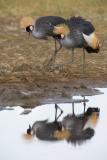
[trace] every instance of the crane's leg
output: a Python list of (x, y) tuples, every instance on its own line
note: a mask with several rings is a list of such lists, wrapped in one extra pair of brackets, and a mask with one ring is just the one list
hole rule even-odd
[(83, 73), (85, 73), (85, 66), (86, 68), (85, 59), (86, 59), (85, 54), (85, 49), (83, 47)]
[(54, 53), (49, 60), (47, 64), (47, 66), (49, 66), (53, 64), (54, 63), (55, 63), (56, 56), (58, 52), (59, 52), (62, 47), (62, 46), (59, 42), (60, 45), (58, 49), (57, 48), (57, 40), (55, 38), (55, 48)]
[(63, 64), (63, 65), (72, 64), (74, 61), (74, 48), (72, 48), (71, 53), (71, 58), (68, 62)]
[(55, 63), (56, 55), (58, 51), (57, 50), (57, 42), (55, 38), (55, 48), (54, 53), (51, 58), (51, 62), (52, 64)]
[(75, 115), (74, 106), (74, 102), (72, 102), (72, 115), (74, 116)]
[(72, 48), (72, 54), (71, 54), (72, 56), (71, 59), (72, 57), (71, 62), (72, 64), (74, 61), (74, 48)]
[[(55, 105), (55, 122), (57, 122), (57, 121), (61, 115), (62, 115), (63, 111), (56, 103)], [(57, 109), (61, 110), (60, 111), (60, 113), (57, 117)]]
[(83, 95), (83, 100), (84, 100), (83, 104), (84, 108), (84, 112), (85, 114), (86, 106), (85, 95), (84, 97)]

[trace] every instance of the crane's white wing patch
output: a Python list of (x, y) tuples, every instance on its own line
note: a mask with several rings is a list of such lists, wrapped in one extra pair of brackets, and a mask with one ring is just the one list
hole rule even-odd
[(96, 49), (99, 45), (99, 41), (94, 31), (93, 33), (92, 33), (89, 35), (87, 35), (83, 33), (83, 36), (88, 45), (94, 49)]
[(94, 113), (90, 116), (88, 120), (84, 126), (83, 130), (87, 129), (88, 128), (94, 129), (96, 126), (99, 119), (99, 114), (96, 112)]

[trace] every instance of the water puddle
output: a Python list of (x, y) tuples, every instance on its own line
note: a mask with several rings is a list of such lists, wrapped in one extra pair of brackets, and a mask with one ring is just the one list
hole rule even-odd
[(95, 160), (93, 159), (102, 160), (107, 159), (107, 154), (106, 150), (107, 146), (106, 141), (107, 141), (106, 134), (107, 136), (106, 123), (107, 111), (106, 102), (107, 88), (103, 89), (97, 89), (100, 91), (104, 93), (104, 94), (89, 96), (91, 95), (85, 96), (86, 95), (80, 96), (73, 96), (71, 103), (50, 104), (42, 105), (32, 109), (24, 109), (19, 106), (10, 108), (8, 107), (4, 110), (1, 106), (0, 113), (0, 147), (0, 160), (6, 160), (8, 159), (13, 160), (25, 159), (27, 160), (31, 159), (33, 160), (37, 159), (42, 160), (46, 160), (63, 159), (61, 160), (70, 159), (75, 159), (90, 160), (88, 159)]

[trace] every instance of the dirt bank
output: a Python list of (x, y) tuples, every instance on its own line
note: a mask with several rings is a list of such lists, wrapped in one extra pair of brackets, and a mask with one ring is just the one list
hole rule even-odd
[(106, 81), (90, 80), (85, 80), (81, 79), (79, 80), (75, 79), (71, 81), (66, 83), (67, 82), (56, 82), (40, 81), (36, 81), (32, 83), (8, 83), (0, 84), (0, 106), (21, 106), (24, 108), (32, 108), (42, 104), (53, 103), (64, 103), (68, 102), (68, 103), (72, 102), (73, 98), (73, 96), (90, 96), (97, 95), (101, 94), (100, 90), (93, 89), (96, 87), (107, 87), (107, 85)]

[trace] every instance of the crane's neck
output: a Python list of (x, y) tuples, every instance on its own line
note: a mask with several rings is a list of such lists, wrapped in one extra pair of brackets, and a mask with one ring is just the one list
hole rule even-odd
[(46, 39), (46, 34), (45, 33), (41, 31), (37, 31), (35, 28), (32, 32), (32, 36), (35, 38), (40, 39)]
[(69, 49), (70, 48), (74, 48), (74, 44), (75, 45), (73, 40), (70, 36), (66, 35), (63, 39), (60, 40), (62, 45), (63, 47), (64, 45), (64, 47)]

